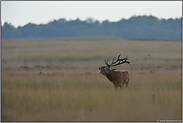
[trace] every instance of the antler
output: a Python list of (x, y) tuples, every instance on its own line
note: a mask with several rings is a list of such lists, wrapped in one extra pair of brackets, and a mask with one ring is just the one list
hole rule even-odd
[(108, 64), (108, 60), (105, 59), (105, 64), (109, 67), (111, 66)]
[(109, 66), (108, 62), (109, 61), (105, 59), (105, 64), (109, 67), (111, 67), (119, 65), (124, 63), (128, 63), (130, 66), (130, 61), (128, 61), (127, 55), (126, 58), (124, 58), (120, 59), (121, 54), (120, 54), (115, 62), (114, 61), (114, 57), (111, 64)]

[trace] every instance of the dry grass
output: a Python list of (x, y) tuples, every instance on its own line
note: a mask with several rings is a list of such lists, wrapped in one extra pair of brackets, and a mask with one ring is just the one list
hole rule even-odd
[[(182, 120), (181, 108), (182, 104), (181, 87), (181, 41), (151, 41), (129, 40), (125, 40), (117, 38), (101, 37), (88, 37), (84, 38), (66, 38), (44, 39), (16, 39), (2, 40), (2, 80), (1, 85), (2, 121), (147, 121), (168, 120)], [(115, 68), (119, 70), (127, 69), (130, 74), (130, 83), (128, 89), (120, 90), (121, 89), (115, 90), (113, 84), (107, 80), (104, 76), (98, 74), (98, 67), (104, 65), (103, 60), (106, 58), (111, 60), (113, 57), (117, 57), (118, 53), (122, 53), (122, 56), (128, 56), (132, 64), (131, 66), (125, 64)]]

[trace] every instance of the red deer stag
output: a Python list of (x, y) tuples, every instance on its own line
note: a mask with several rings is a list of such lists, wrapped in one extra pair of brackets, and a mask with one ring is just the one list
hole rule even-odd
[(126, 58), (122, 58), (122, 59), (119, 58), (121, 54), (120, 54), (115, 62), (114, 61), (114, 57), (111, 64), (109, 66), (108, 62), (109, 61), (105, 59), (105, 62), (106, 66), (99, 67), (99, 71), (100, 69), (99, 73), (103, 74), (105, 76), (114, 84), (115, 88), (120, 87), (120, 88), (124, 88), (125, 83), (126, 84), (126, 88), (128, 87), (129, 81), (129, 75), (128, 71), (114, 71), (116, 70), (110, 67), (113, 67), (124, 63), (128, 63), (130, 66), (130, 62), (128, 60), (127, 55)]

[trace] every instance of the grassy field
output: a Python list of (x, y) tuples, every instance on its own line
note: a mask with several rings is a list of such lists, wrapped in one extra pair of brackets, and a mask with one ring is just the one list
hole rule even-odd
[[(84, 37), (82, 38), (65, 38), (43, 39), (2, 39), (2, 61), (1, 102), (1, 120), (4, 121), (148, 121), (171, 120), (182, 121), (182, 88), (181, 41), (141, 40), (126, 40), (118, 38), (106, 37)], [(124, 58), (127, 55), (132, 65), (125, 64), (114, 68), (118, 70), (129, 70), (130, 78), (129, 88), (115, 90), (113, 84), (108, 81), (106, 77), (98, 73), (98, 67), (105, 65), (103, 60), (108, 58), (110, 63), (113, 57), (114, 59), (121, 53)]]

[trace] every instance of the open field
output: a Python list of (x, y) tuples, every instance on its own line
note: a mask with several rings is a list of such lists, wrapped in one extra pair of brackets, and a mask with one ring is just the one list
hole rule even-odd
[[(86, 37), (82, 38), (65, 38), (43, 39), (2, 39), (2, 58), (1, 104), (1, 120), (4, 121), (145, 121), (172, 120), (182, 121), (182, 88), (181, 41), (126, 40), (118, 38), (102, 37)], [(109, 59), (110, 63), (112, 59), (121, 53), (124, 58), (127, 55), (132, 65), (125, 64), (114, 68), (118, 70), (128, 70), (130, 77), (129, 88), (115, 90), (113, 84), (108, 81), (106, 77), (98, 73), (98, 67), (104, 66), (104, 59)]]

